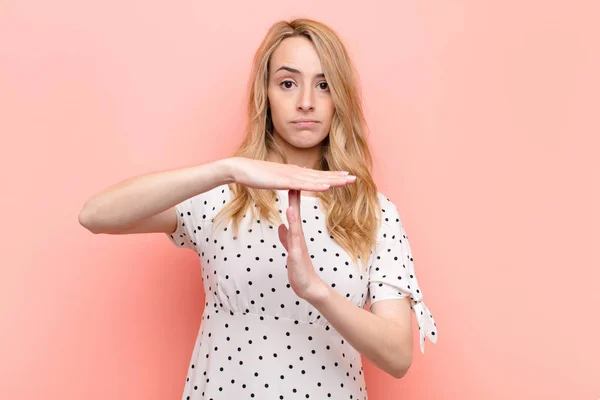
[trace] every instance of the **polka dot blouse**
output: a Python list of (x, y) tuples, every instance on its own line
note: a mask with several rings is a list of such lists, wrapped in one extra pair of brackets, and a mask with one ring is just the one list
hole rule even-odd
[[(368, 399), (360, 354), (345, 340), (311, 304), (297, 296), (289, 284), (286, 266), (287, 252), (278, 239), (277, 227), (265, 220), (251, 220), (251, 213), (247, 213), (240, 224), (239, 237), (234, 236), (231, 225), (222, 225), (218, 232), (213, 231), (213, 218), (232, 197), (229, 186), (225, 184), (179, 203), (176, 207), (179, 222), (176, 231), (168, 237), (175, 246), (192, 250), (200, 257), (206, 302), (199, 331), (188, 368), (182, 399)], [(324, 215), (317, 197), (302, 196), (301, 214), (306, 243), (314, 266), (321, 279), (359, 308), (386, 299), (399, 299), (409, 296), (419, 326), (421, 351), (424, 352), (425, 336), (434, 344), (437, 340), (437, 331), (433, 316), (422, 301), (423, 295), (417, 282), (409, 243), (396, 206), (382, 194), (378, 193), (384, 220), (366, 271), (359, 271), (348, 255), (327, 232)], [(279, 190), (276, 201), (282, 220), (287, 224), (285, 211), (288, 206), (287, 190)]]

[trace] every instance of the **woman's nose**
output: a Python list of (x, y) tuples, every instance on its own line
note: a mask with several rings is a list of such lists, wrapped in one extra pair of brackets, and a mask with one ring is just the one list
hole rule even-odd
[(308, 88), (303, 90), (302, 89), (298, 103), (298, 108), (303, 110), (307, 110), (314, 109), (314, 103), (312, 91)]

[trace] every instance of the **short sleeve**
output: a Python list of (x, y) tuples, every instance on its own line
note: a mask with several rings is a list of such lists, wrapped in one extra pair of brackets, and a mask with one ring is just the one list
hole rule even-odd
[(195, 222), (195, 218), (193, 198), (189, 198), (176, 205), (175, 208), (177, 216), (177, 227), (175, 232), (166, 235), (174, 246), (187, 248), (197, 252), (196, 245)]
[(420, 332), (420, 347), (423, 354), (424, 352), (425, 336), (433, 343), (437, 343), (437, 328), (433, 316), (423, 301), (423, 294), (419, 286), (415, 272), (412, 254), (406, 233), (395, 204), (385, 197), (381, 197), (382, 215), (382, 220), (378, 235), (374, 260), (369, 273), (369, 298), (371, 305), (378, 301), (388, 299), (399, 299), (410, 297), (411, 308), (416, 316)]

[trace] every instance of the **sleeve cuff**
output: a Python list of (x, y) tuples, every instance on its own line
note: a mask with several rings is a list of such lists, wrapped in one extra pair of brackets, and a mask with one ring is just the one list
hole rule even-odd
[(421, 301), (416, 301), (412, 306), (414, 312), (415, 312), (419, 328), (420, 342), (420, 348), (422, 353), (424, 353), (425, 337), (427, 337), (434, 345), (437, 341), (437, 328), (434, 320), (432, 315), (426, 305)]

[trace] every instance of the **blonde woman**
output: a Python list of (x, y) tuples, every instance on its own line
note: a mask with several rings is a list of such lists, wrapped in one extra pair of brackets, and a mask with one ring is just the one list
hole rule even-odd
[(343, 44), (332, 29), (314, 20), (299, 19), (274, 23), (256, 52), (248, 90), (248, 124), (245, 138), (233, 156), (197, 166), (134, 177), (93, 196), (82, 209), (79, 222), (93, 233), (120, 234), (164, 232), (175, 246), (195, 251), (200, 258), (206, 301), (201, 326), (189, 364), (182, 399), (326, 399), (368, 399), (360, 355), (395, 378), (404, 377), (412, 362), (411, 310), (417, 315), (421, 352), (426, 338), (435, 344), (438, 331), (417, 282), (409, 243), (396, 205), (378, 190), (371, 176), (372, 160), (365, 136), (365, 125), (356, 75)]

